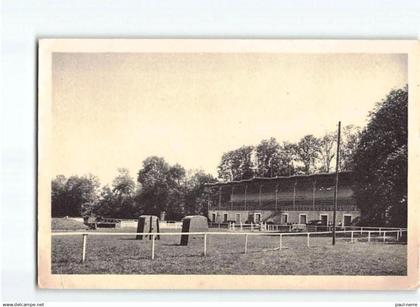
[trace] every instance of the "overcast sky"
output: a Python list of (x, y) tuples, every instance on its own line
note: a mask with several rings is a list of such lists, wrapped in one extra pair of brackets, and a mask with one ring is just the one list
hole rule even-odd
[(173, 54), (103, 53), (99, 54), (57, 53), (53, 57), (53, 173), (69, 176), (91, 173), (99, 177), (102, 183), (110, 183), (120, 167), (128, 168), (134, 178), (145, 158), (151, 155), (163, 156), (170, 164), (178, 163), (188, 169), (202, 169), (215, 175), (222, 154), (243, 145), (255, 145), (264, 138), (275, 137), (279, 141), (295, 141), (307, 134), (321, 135), (336, 128), (337, 121), (341, 120), (343, 125), (352, 124), (362, 126), (366, 125), (368, 112), (394, 88), (403, 87), (407, 82), (407, 59), (405, 55), (325, 55), (247, 54)]

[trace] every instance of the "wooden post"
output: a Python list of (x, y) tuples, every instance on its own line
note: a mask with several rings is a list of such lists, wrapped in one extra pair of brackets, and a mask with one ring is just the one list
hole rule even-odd
[(351, 243), (354, 243), (354, 237), (353, 239), (354, 234), (353, 230), (352, 232), (351, 230)]
[(204, 253), (203, 253), (205, 257), (207, 254), (207, 234), (204, 234)]
[(399, 231), (397, 231), (396, 234), (396, 240), (399, 241)]
[(86, 258), (86, 248), (87, 234), (83, 234), (82, 252), (82, 263), (84, 263)]
[(155, 236), (153, 233), (152, 238), (152, 252), (151, 259), (153, 260), (155, 257)]
[(240, 229), (242, 232), (243, 229), (242, 222), (240, 220)]
[(372, 241), (371, 240), (371, 233), (372, 232), (368, 231), (368, 242)]
[(251, 227), (250, 225), (251, 231), (252, 233), (253, 229), (253, 222), (251, 220)]
[(282, 248), (282, 234), (280, 234), (279, 245), (279, 250), (283, 249)]
[(310, 247), (310, 234), (308, 231), (307, 236), (307, 247)]
[(246, 255), (247, 251), (248, 239), (248, 234), (245, 234), (245, 247), (244, 252)]
[(380, 226), (379, 231), (379, 235), (380, 237), (381, 233), (382, 228)]
[(235, 222), (232, 223), (232, 227), (233, 229), (231, 230), (235, 231)]
[(386, 231), (384, 231), (383, 234), (383, 241), (385, 244), (386, 238)]

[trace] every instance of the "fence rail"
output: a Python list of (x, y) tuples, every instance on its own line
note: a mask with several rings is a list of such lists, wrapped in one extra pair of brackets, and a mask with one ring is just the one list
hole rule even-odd
[[(161, 232), (157, 233), (119, 232), (54, 232), (50, 234), (53, 236), (82, 236), (82, 254), (81, 258), (83, 264), (86, 260), (87, 240), (87, 236), (134, 236), (141, 235), (146, 237), (148, 236), (151, 240), (151, 259), (155, 259), (155, 241), (157, 236), (179, 236), (184, 235), (203, 236), (203, 256), (207, 256), (207, 236), (216, 236), (220, 235), (227, 236), (245, 236), (245, 240), (244, 253), (247, 254), (248, 244), (248, 236), (279, 236), (279, 250), (283, 249), (283, 237), (290, 236), (306, 236), (306, 246), (310, 248), (310, 236), (315, 237), (319, 235), (327, 235), (332, 234), (332, 231), (321, 231), (319, 232), (288, 232), (284, 233), (280, 232), (167, 232), (169, 233)], [(371, 242), (372, 238), (372, 234), (378, 233), (377, 239), (379, 237), (383, 243), (386, 243), (387, 235), (394, 234), (397, 241), (401, 238), (403, 233), (408, 231), (405, 229), (397, 229), (395, 230), (348, 230), (336, 231), (336, 234), (350, 234), (350, 243), (354, 243), (354, 234), (361, 234), (359, 235), (367, 234), (367, 242)]]

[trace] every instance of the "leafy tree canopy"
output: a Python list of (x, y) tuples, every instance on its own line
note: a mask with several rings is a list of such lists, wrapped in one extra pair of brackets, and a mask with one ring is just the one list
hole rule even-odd
[(384, 100), (378, 104), (370, 114), (370, 119), (368, 125), (361, 133), (360, 140), (353, 159), (355, 173), (357, 178), (356, 193), (358, 203), (361, 207), (363, 220), (372, 224), (384, 225), (406, 226), (407, 222), (407, 131), (408, 87), (402, 89), (392, 90)]

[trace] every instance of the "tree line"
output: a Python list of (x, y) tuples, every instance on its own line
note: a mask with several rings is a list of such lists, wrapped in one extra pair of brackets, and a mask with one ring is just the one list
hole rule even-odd
[(124, 218), (135, 218), (143, 214), (148, 214), (160, 216), (161, 212), (166, 212), (166, 219), (177, 220), (188, 214), (207, 214), (207, 203), (203, 197), (204, 184), (217, 181), (214, 177), (201, 171), (186, 171), (180, 164), (171, 165), (160, 157), (153, 156), (143, 160), (143, 167), (139, 170), (136, 181), (130, 175), (128, 169), (120, 168), (111, 185), (105, 185), (101, 188), (98, 178), (92, 175), (82, 176), (72, 176), (67, 178), (61, 174), (52, 180), (52, 217), (96, 215), (105, 217)]
[[(205, 183), (248, 179), (254, 177), (269, 177), (328, 172), (334, 169), (337, 133), (331, 132), (319, 137), (308, 134), (295, 143), (279, 142), (274, 138), (263, 140), (255, 146), (251, 145), (241, 147), (224, 153), (218, 166), (218, 179), (202, 171), (187, 171), (179, 164), (171, 165), (160, 157), (152, 156), (144, 160), (135, 180), (126, 169), (119, 169), (111, 185), (100, 186), (98, 178), (92, 175), (65, 177), (61, 174), (52, 180), (52, 216), (76, 216), (94, 214), (106, 217), (127, 218), (134, 218), (142, 214), (160, 215), (164, 211), (167, 218), (176, 220), (188, 214), (207, 214), (206, 200), (203, 192)], [(355, 178), (354, 194), (362, 213), (362, 224), (407, 226), (407, 152), (407, 128), (408, 86), (402, 89), (392, 90), (383, 101), (379, 102), (369, 115), (369, 122), (363, 129), (353, 126), (343, 127), (340, 154), (340, 171), (353, 170)]]
[[(251, 145), (245, 146), (226, 152), (222, 156), (221, 161), (218, 167), (218, 177), (222, 180), (227, 181), (247, 179), (255, 177), (267, 177), (286, 176), (319, 173), (327, 173), (334, 169), (333, 161), (335, 158), (336, 152), (337, 132), (329, 132), (321, 137), (317, 137), (313, 135), (307, 135), (303, 137), (296, 143), (292, 143), (284, 141), (280, 143), (273, 137), (263, 140), (256, 146)], [(353, 125), (348, 125), (343, 128), (342, 135), (342, 140), (340, 150), (340, 170), (351, 170), (353, 167), (353, 158), (360, 136), (360, 128)]]

